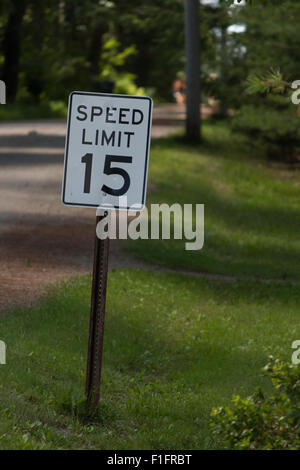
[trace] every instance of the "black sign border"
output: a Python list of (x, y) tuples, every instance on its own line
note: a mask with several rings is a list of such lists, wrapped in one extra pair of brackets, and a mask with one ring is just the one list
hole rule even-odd
[[(70, 206), (92, 208), (99, 208), (99, 207), (103, 210), (109, 210), (113, 208), (119, 210), (128, 210), (141, 211), (144, 209), (146, 201), (146, 182), (149, 159), (150, 148), (150, 131), (151, 121), (153, 102), (151, 98), (146, 96), (141, 96), (117, 94), (112, 94), (92, 92), (72, 91), (69, 96), (68, 115), (67, 134), (67, 138), (65, 147), (64, 164), (63, 184), (62, 199), (63, 205)], [(149, 110), (148, 124), (147, 131), (147, 140), (145, 160), (144, 178), (143, 183), (142, 201), (142, 205), (141, 209), (135, 209), (134, 206), (125, 208), (126, 207), (112, 206), (112, 205), (107, 207), (94, 204), (71, 203), (65, 201), (65, 196), (67, 172), (69, 149), (69, 144), (71, 120), (72, 101), (74, 95), (85, 95), (123, 98), (136, 99), (148, 100), (150, 105)]]

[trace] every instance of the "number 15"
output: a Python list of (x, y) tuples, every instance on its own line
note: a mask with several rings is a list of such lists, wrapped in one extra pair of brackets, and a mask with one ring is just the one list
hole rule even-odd
[[(109, 154), (105, 156), (104, 171), (103, 169), (104, 174), (109, 175), (121, 175), (124, 181), (122, 187), (118, 189), (114, 189), (104, 184), (101, 189), (108, 194), (115, 196), (120, 196), (126, 193), (130, 186), (130, 177), (127, 171), (117, 166), (110, 165), (115, 162), (118, 163), (132, 163), (132, 157), (128, 156), (110, 155)], [(81, 162), (85, 164), (84, 193), (90, 193), (93, 157), (93, 153), (87, 153), (81, 158)]]

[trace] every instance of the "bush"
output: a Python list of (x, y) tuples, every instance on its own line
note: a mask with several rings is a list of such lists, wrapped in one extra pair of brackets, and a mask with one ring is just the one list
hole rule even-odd
[(271, 376), (274, 392), (270, 398), (266, 398), (260, 389), (245, 400), (237, 396), (232, 397), (232, 407), (222, 407), (214, 408), (211, 413), (213, 420), (211, 424), (214, 429), (214, 434), (224, 440), (227, 448), (241, 449), (254, 449), (261, 450), (277, 449), (300, 450), (300, 368), (271, 357), (271, 361), (264, 369)]
[(295, 106), (286, 106), (286, 98), (279, 97), (285, 101), (281, 107), (279, 102), (277, 106), (251, 105), (243, 106), (240, 111), (233, 119), (233, 129), (241, 132), (250, 137), (253, 146), (263, 151), (269, 159), (291, 162), (297, 160), (299, 157), (298, 147), (300, 146), (300, 120), (298, 119)]
[(48, 102), (45, 102), (29, 104), (28, 103), (12, 104), (8, 104), (4, 106), (0, 106), (0, 121), (8, 120), (9, 121), (20, 120), (43, 119), (62, 118), (66, 118), (67, 114), (67, 103), (60, 101), (52, 101)]

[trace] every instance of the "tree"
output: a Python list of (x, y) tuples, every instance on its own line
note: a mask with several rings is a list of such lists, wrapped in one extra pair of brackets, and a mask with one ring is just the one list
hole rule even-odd
[(165, 100), (170, 100), (172, 93), (172, 84), (177, 73), (184, 69), (184, 0), (139, 0), (126, 0), (126, 2), (118, 2), (118, 15), (115, 22), (119, 41), (125, 46), (135, 46), (136, 52), (126, 64), (126, 71), (136, 75), (137, 85), (154, 90), (156, 95)]
[(200, 50), (199, 25), (200, 21), (199, 14), (199, 0), (185, 0), (185, 45), (186, 61), (187, 93), (186, 108), (187, 113), (186, 122), (186, 136), (188, 140), (198, 142), (201, 140), (201, 129), (200, 102), (201, 98), (200, 89)]
[[(148, 93), (164, 100), (170, 100), (172, 96), (172, 84), (178, 72), (182, 72), (185, 63), (184, 44), (184, 0), (128, 0), (122, 2), (101, 0), (0, 0), (0, 66), (7, 82), (12, 101), (17, 95), (18, 101), (50, 101), (65, 100), (69, 92), (74, 89), (86, 89), (97, 91), (102, 85), (102, 81), (128, 82), (131, 90), (136, 86), (146, 88)], [(214, 43), (209, 36), (206, 21), (206, 9), (202, 6), (201, 42), (203, 51), (203, 61), (207, 63), (207, 52), (213, 56)], [(192, 85), (189, 90), (194, 90), (192, 100), (194, 101), (196, 87)], [(199, 80), (199, 66), (196, 76)], [(195, 8), (199, 8), (198, 1)]]
[(21, 35), (23, 19), (27, 4), (27, 0), (16, 0), (10, 4), (10, 9), (11, 8), (6, 27), (3, 42), (4, 60), (3, 75), (3, 79), (7, 87), (7, 101), (12, 102), (15, 100), (18, 89), (19, 75), (19, 68), (21, 53)]
[[(270, 158), (291, 162), (299, 160), (300, 137), (299, 122), (297, 110), (286, 95), (286, 84), (298, 78), (298, 65), (300, 58), (298, 25), (300, 18), (300, 7), (299, 2), (288, 0), (284, 2), (277, 0), (270, 0), (265, 4), (255, 4), (255, 9), (250, 3), (238, 10), (237, 20), (245, 25), (245, 31), (236, 38), (244, 47), (244, 55), (239, 59), (243, 66), (240, 70), (240, 86), (236, 88), (240, 91), (240, 109), (235, 118), (235, 130), (239, 130), (251, 137), (251, 142)], [(247, 80), (247, 76), (252, 76), (251, 81)]]

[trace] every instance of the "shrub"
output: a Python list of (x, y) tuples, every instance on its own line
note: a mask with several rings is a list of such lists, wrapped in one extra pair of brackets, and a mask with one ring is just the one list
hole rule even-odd
[(214, 429), (213, 433), (224, 441), (227, 448), (241, 449), (254, 449), (261, 450), (277, 449), (300, 450), (300, 368), (286, 363), (271, 356), (271, 361), (264, 369), (271, 377), (274, 390), (273, 394), (270, 398), (266, 398), (260, 389), (245, 400), (238, 396), (233, 396), (231, 407), (222, 407), (214, 408), (211, 413), (213, 420), (211, 424)]
[[(297, 115), (295, 106), (286, 106), (287, 98), (279, 97), (271, 97), (278, 100), (277, 106), (253, 105), (243, 106), (233, 120), (233, 129), (241, 132), (249, 137), (253, 146), (263, 151), (269, 159), (291, 162), (297, 160), (300, 153), (297, 148), (300, 146), (300, 120)], [(280, 99), (284, 101), (281, 104)]]

